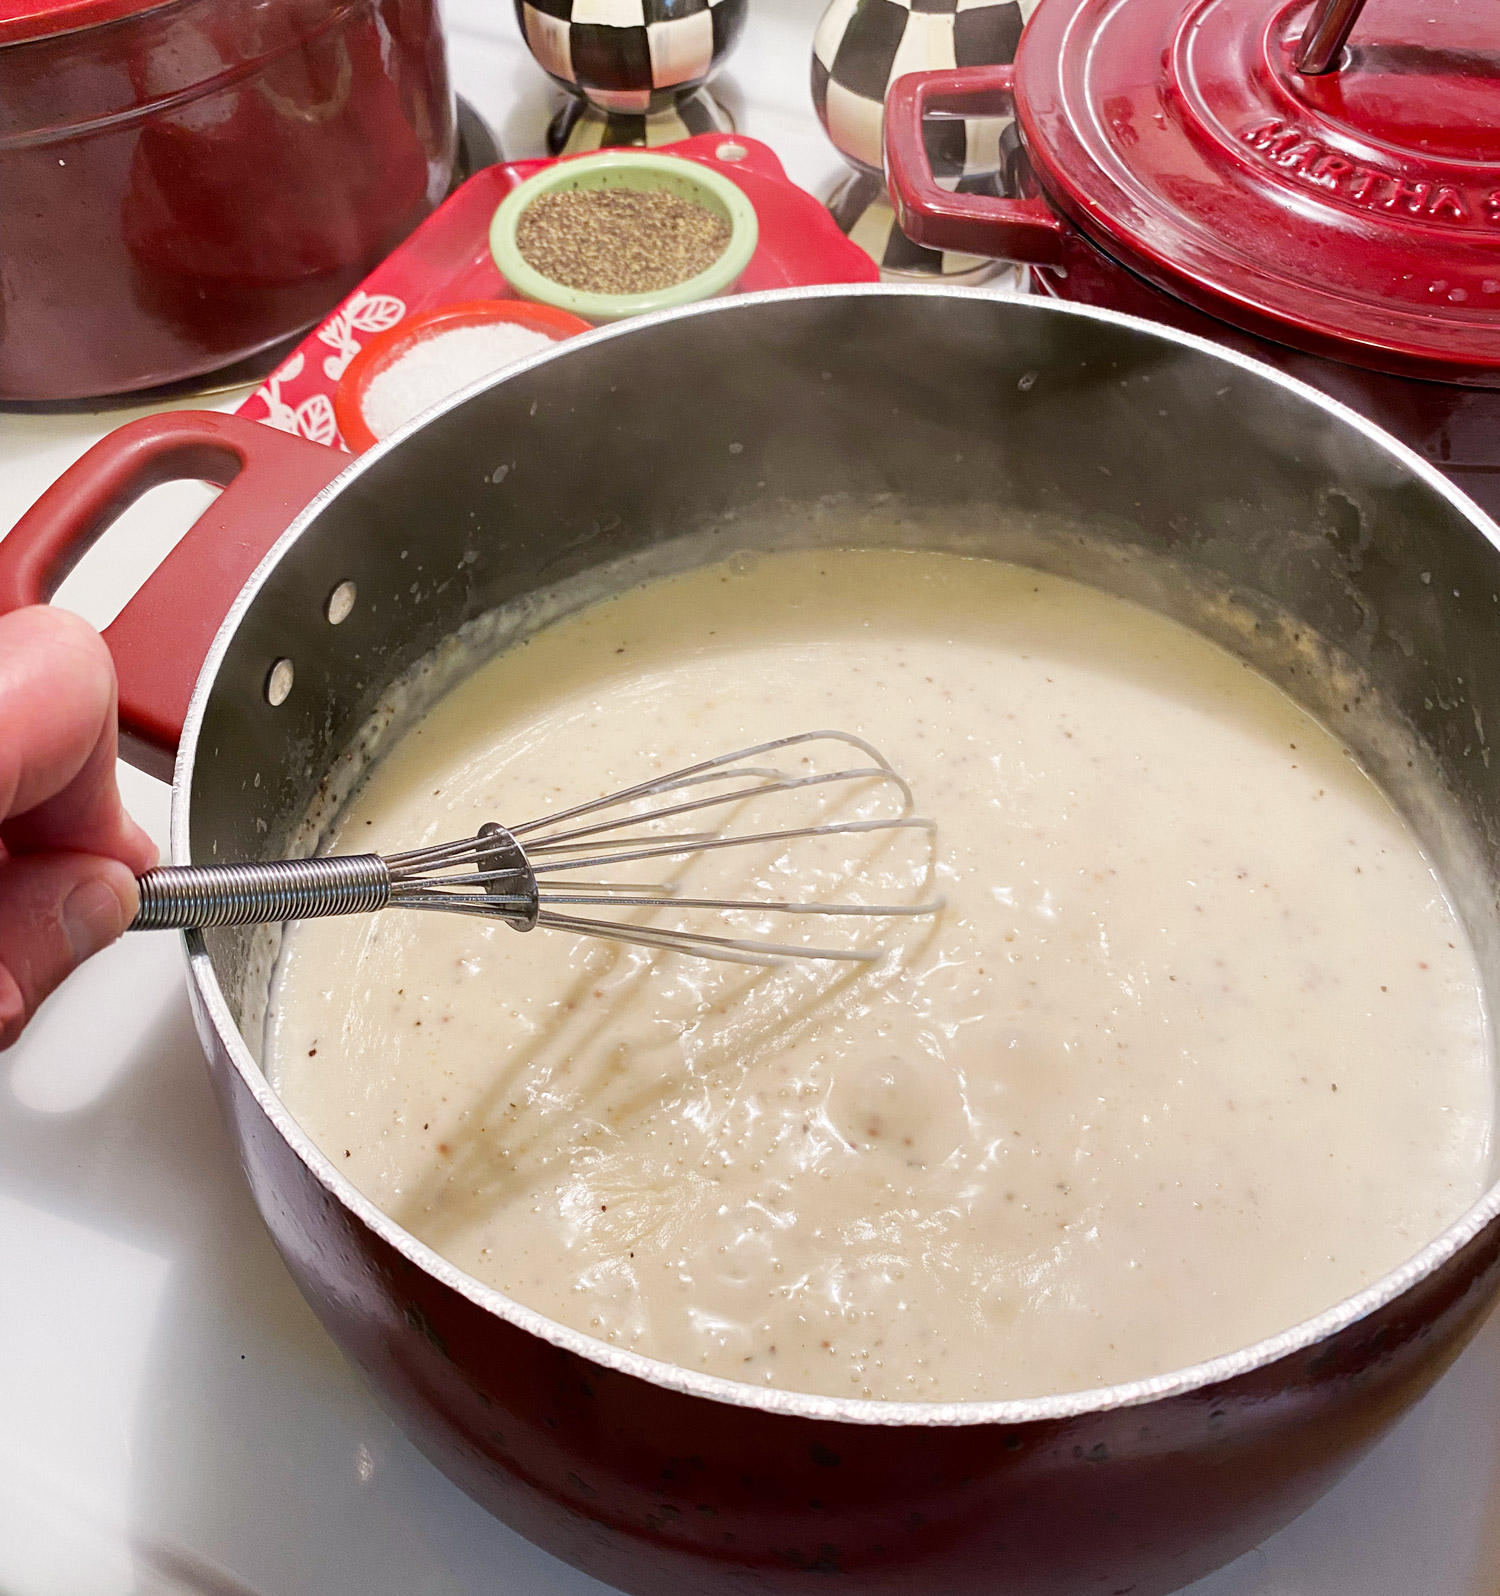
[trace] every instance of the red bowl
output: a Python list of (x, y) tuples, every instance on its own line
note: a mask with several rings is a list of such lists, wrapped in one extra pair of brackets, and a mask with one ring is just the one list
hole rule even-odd
[(427, 338), (457, 329), (509, 322), (523, 326), (559, 341), (592, 330), (590, 324), (575, 315), (549, 306), (518, 300), (487, 300), (458, 303), (416, 313), (371, 339), (351, 362), (337, 386), (332, 402), (340, 434), (352, 452), (361, 453), (378, 442), (364, 419), (363, 404), (365, 394), (371, 381)]

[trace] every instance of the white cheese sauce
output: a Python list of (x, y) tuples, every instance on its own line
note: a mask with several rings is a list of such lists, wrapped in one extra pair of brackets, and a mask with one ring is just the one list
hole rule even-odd
[(799, 1391), (918, 1401), (1040, 1395), (1149, 1376), (1243, 1346), (1319, 1312), (1405, 1260), (1476, 1199), (1488, 1180), (1493, 1056), (1473, 954), (1431, 866), (1385, 797), (1329, 732), (1245, 664), (1176, 623), (1073, 582), (957, 555), (826, 551), (763, 555), (654, 582), (553, 623), (455, 688), (378, 763), (339, 821), (338, 851), (393, 851), (529, 818), (731, 748), (829, 725), (871, 738), (909, 779), (939, 828), (935, 877), (947, 905), (935, 920), (888, 926), (889, 956), (876, 966), (745, 968), (440, 915), (401, 913), (299, 924), (288, 934), (272, 999), (268, 1062), (295, 1117), (358, 1187), (407, 1228), (475, 1277), (584, 1332), (689, 1368)]

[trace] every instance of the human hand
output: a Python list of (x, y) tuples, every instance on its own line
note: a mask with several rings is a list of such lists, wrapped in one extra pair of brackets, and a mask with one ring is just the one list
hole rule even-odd
[(120, 936), (137, 911), (135, 876), (156, 863), (157, 848), (122, 807), (116, 781), (116, 683), (112, 660), (101, 638), (85, 621), (65, 611), (41, 605), (0, 616), (0, 1051), (13, 1044), (41, 1002), (76, 965)]

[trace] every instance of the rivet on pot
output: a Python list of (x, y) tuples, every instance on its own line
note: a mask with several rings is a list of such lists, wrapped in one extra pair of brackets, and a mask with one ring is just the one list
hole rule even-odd
[(346, 580), (334, 587), (327, 600), (325, 610), (326, 618), (331, 625), (337, 626), (347, 619), (355, 604), (357, 593), (356, 584), (351, 580)]
[(281, 658), (274, 663), (267, 676), (265, 687), (265, 695), (271, 707), (278, 707), (284, 703), (290, 694), (294, 679), (294, 663), (288, 658)]

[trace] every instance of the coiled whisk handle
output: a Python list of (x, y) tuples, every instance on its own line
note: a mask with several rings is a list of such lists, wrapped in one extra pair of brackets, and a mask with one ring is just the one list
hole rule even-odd
[(385, 907), (391, 898), (391, 878), (385, 860), (376, 853), (220, 866), (159, 867), (138, 878), (139, 908), (130, 930), (192, 929), (265, 923), (374, 911)]

